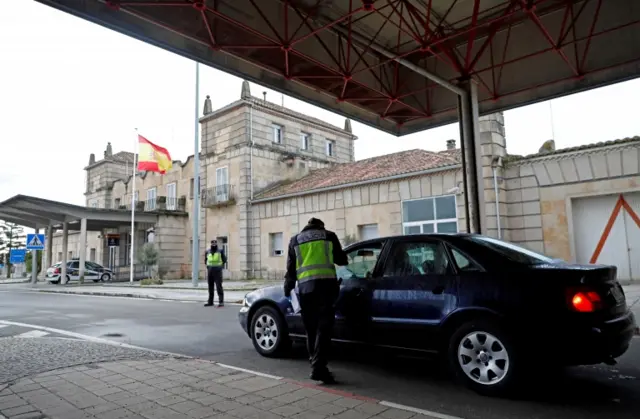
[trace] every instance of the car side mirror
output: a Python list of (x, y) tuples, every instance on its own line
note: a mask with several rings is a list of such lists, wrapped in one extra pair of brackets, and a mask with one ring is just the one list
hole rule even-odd
[(372, 273), (369, 271), (367, 271), (365, 275), (366, 280), (367, 279), (370, 279), (372, 277)]

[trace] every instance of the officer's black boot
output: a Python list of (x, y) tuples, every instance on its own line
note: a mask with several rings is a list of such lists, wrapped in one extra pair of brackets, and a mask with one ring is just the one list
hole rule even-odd
[(310, 378), (315, 381), (320, 381), (324, 383), (325, 384), (333, 384), (337, 383), (333, 375), (327, 368), (320, 370), (315, 370), (311, 373)]

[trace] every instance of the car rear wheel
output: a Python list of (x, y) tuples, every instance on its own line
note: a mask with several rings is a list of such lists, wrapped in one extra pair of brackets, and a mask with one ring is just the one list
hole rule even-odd
[(457, 379), (468, 387), (479, 393), (487, 395), (502, 395), (514, 389), (521, 370), (516, 346), (502, 328), (493, 322), (485, 320), (478, 320), (461, 325), (453, 334), (450, 340), (448, 352), (450, 365)]
[(266, 357), (278, 357), (283, 355), (289, 347), (289, 338), (285, 322), (283, 317), (275, 308), (268, 306), (258, 308), (251, 321), (251, 338), (254, 346), (258, 353)]

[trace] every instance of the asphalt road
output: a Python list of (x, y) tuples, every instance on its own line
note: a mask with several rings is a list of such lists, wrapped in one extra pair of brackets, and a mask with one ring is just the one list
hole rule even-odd
[[(408, 405), (466, 419), (578, 419), (610, 417), (622, 418), (637, 418), (640, 411), (640, 339), (635, 338), (631, 348), (614, 367), (602, 366), (573, 368), (560, 373), (541, 370), (536, 386), (530, 389), (528, 396), (513, 400), (482, 397), (454, 385), (436, 360), (404, 358), (358, 349), (338, 348), (332, 367), (342, 382), (340, 389), (371, 397)], [(43, 326), (127, 343), (148, 348), (200, 357), (227, 364), (299, 380), (307, 379), (308, 367), (304, 352), (300, 347), (290, 359), (273, 360), (259, 357), (237, 323), (238, 306), (228, 306), (222, 309), (205, 308), (200, 304), (119, 298), (45, 294), (6, 289), (0, 291), (0, 320)], [(532, 342), (544, 350), (553, 351), (553, 343), (544, 341), (544, 336), (532, 336)], [(1, 329), (4, 336), (28, 332), (28, 327), (9, 326)]]

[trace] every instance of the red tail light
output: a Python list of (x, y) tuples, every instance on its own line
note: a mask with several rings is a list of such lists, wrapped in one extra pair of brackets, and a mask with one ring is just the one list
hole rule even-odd
[(602, 302), (601, 298), (599, 294), (593, 291), (580, 291), (572, 295), (571, 300), (571, 308), (576, 311), (585, 313), (594, 312), (602, 307)]
[(54, 273), (55, 274), (60, 274), (60, 270), (59, 268), (55, 268)]

